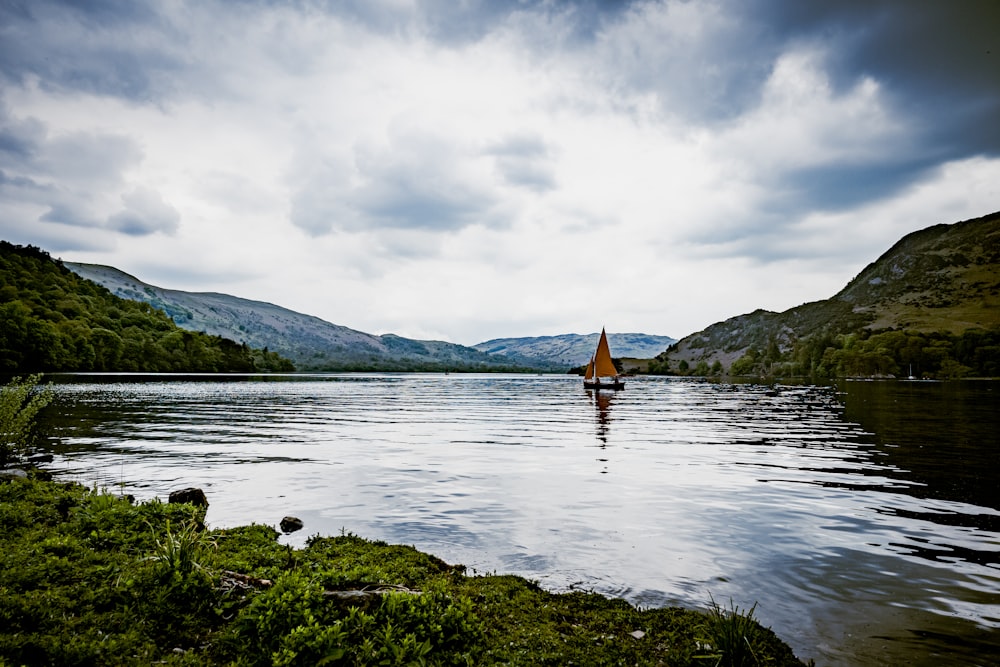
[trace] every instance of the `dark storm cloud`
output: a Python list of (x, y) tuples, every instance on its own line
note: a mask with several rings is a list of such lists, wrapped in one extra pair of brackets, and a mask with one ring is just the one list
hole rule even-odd
[(80, 188), (90, 188), (98, 192), (107, 187), (116, 185), (122, 181), (124, 172), (141, 162), (143, 155), (137, 141), (130, 136), (100, 132), (75, 132), (53, 137), (37, 145), (34, 158), (23, 166), (59, 183), (72, 184)]
[(789, 2), (782, 0), (761, 0), (756, 10), (784, 43), (810, 39), (830, 43), (829, 75), (842, 90), (851, 87), (861, 75), (875, 78), (892, 98), (896, 112), (904, 119), (918, 119), (922, 127), (918, 149), (946, 160), (972, 155), (1000, 153), (1000, 44), (1000, 3), (995, 0), (964, 0), (960, 2), (942, 2), (938, 0), (841, 0), (826, 2)]
[[(1000, 7), (996, 0), (971, 0), (963, 2), (872, 0), (754, 0), (724, 3), (630, 3), (628, 11), (607, 24), (596, 40), (611, 65), (603, 74), (608, 88), (654, 92), (665, 115), (721, 132), (755, 110), (763, 102), (762, 93), (780, 57), (796, 50), (818, 50), (834, 96), (847, 95), (864, 80), (874, 81), (901, 136), (886, 137), (864, 158), (836, 159), (824, 164), (778, 167), (777, 173), (761, 175), (762, 181), (774, 187), (764, 206), (774, 212), (761, 218), (782, 227), (815, 210), (836, 211), (892, 196), (924, 179), (934, 167), (948, 161), (1000, 154)], [(747, 235), (759, 226), (748, 222)], [(778, 134), (773, 141), (779, 146), (785, 139)], [(706, 12), (692, 17), (694, 8)]]
[(483, 220), (484, 205), (480, 194), (461, 184), (424, 178), (421, 174), (405, 169), (389, 169), (381, 173), (379, 177), (357, 192), (353, 199), (367, 218), (378, 227), (385, 227), (432, 230), (454, 230)]
[(489, 203), (476, 188), (448, 174), (434, 174), (412, 170), (398, 164), (383, 164), (367, 172), (368, 178), (364, 184), (355, 188), (345, 189), (336, 180), (327, 182), (315, 180), (296, 189), (292, 199), (291, 222), (315, 237), (336, 229), (352, 231), (387, 229), (406, 229), (430, 231), (449, 231), (477, 223), (488, 223)]
[[(607, 46), (607, 84), (657, 92), (665, 111), (701, 124), (727, 123), (754, 107), (777, 59), (791, 49), (813, 44), (824, 48), (828, 75), (839, 93), (852, 88), (861, 78), (871, 77), (885, 90), (902, 122), (911, 122), (920, 129), (911, 146), (915, 152), (945, 161), (977, 154), (1000, 154), (1000, 3), (995, 0), (942, 1), (938, 0), (755, 0), (735, 2), (701, 3), (632, 1), (542, 2), (475, 0), (457, 4), (448, 0), (419, 0), (410, 15), (363, 1), (332, 5), (379, 30), (400, 30), (403, 21), (422, 26), (432, 38), (449, 44), (477, 40), (517, 15), (523, 29), (534, 15), (539, 21), (557, 16), (576, 39), (576, 47), (584, 51), (614, 33), (614, 43)], [(707, 20), (686, 24), (688, 10), (700, 11)], [(550, 34), (549, 43), (567, 47)]]
[[(827, 45), (831, 77), (844, 90), (863, 76), (875, 77), (895, 99), (898, 112), (930, 120), (923, 139), (948, 155), (963, 155), (977, 146), (992, 153), (1000, 151), (1000, 123), (990, 122), (1000, 111), (1000, 4), (994, 0), (966, 0), (962, 2), (877, 0), (756, 0), (722, 3), (666, 3), (642, 1), (498, 0), (420, 0), (401, 9), (398, 4), (353, 0), (345, 2), (245, 2), (208, 6), (207, 12), (222, 16), (286, 7), (344, 17), (371, 30), (389, 34), (420, 33), (447, 45), (476, 41), (512, 21), (525, 31), (533, 22), (545, 28), (554, 17), (576, 43), (565, 44), (563, 35), (537, 34), (537, 48), (579, 48), (582, 53), (613, 32), (617, 36), (607, 52), (608, 85), (657, 91), (666, 111), (703, 123), (730, 121), (754, 105), (776, 59), (788, 49), (807, 42)], [(35, 74), (44, 85), (153, 101), (168, 93), (191, 64), (184, 51), (183, 7), (172, 20), (160, 6), (121, 0), (0, 2), (0, 71), (13, 82)], [(699, 11), (709, 18), (692, 26), (685, 23), (685, 12)], [(630, 31), (615, 30), (631, 20), (637, 25)]]
[[(801, 248), (772, 241), (813, 212), (837, 212), (888, 199), (932, 176), (943, 163), (1000, 153), (1000, 2), (985, 0), (962, 2), (866, 0), (791, 2), (787, 0), (758, 0), (720, 5), (730, 19), (717, 25), (712, 39), (699, 40), (692, 51), (680, 55), (681, 67), (696, 77), (678, 74), (670, 64), (663, 79), (654, 71), (660, 60), (641, 50), (635, 59), (649, 61), (649, 66), (630, 68), (630, 84), (658, 91), (667, 110), (710, 128), (723, 129), (739, 122), (764, 101), (761, 94), (780, 56), (798, 50), (817, 51), (833, 98), (850, 95), (864, 81), (874, 82), (893, 131), (879, 137), (864, 151), (798, 166), (793, 162), (760, 169), (756, 181), (763, 189), (762, 199), (739, 224), (695, 233), (692, 242), (717, 243), (721, 254), (758, 257), (764, 261), (787, 258), (802, 252)], [(779, 131), (772, 139), (777, 148), (786, 140)]]
[[(54, 7), (73, 12), (81, 19), (96, 26), (101, 25), (107, 26), (126, 27), (138, 23), (155, 19), (156, 15), (151, 5), (130, 0), (50, 0), (49, 4)], [(44, 3), (38, 0), (30, 0), (29, 2), (13, 3), (35, 8)]]
[[(858, 74), (870, 75), (880, 83), (900, 120), (915, 129), (908, 145), (898, 146), (895, 165), (797, 174), (797, 182), (811, 195), (812, 205), (822, 208), (843, 208), (845, 202), (882, 198), (922, 179), (937, 163), (980, 155), (1000, 156), (1000, 3), (993, 0), (969, 0), (961, 2), (915, 2), (836, 2), (810, 16), (805, 2), (794, 5), (806, 15), (790, 26), (794, 33), (802, 30), (816, 32), (842, 26), (845, 36), (837, 42), (842, 47), (831, 50), (831, 73), (835, 81), (847, 87)], [(822, 201), (832, 195), (840, 202)], [(787, 13), (789, 22), (795, 17), (794, 10)]]
[(76, 132), (51, 137), (45, 125), (38, 120), (17, 118), (0, 105), (0, 167), (4, 174), (2, 183), (5, 199), (45, 206), (49, 209), (40, 217), (44, 221), (85, 226), (97, 225), (95, 217), (87, 212), (91, 207), (92, 195), (121, 182), (123, 172), (141, 159), (141, 151), (133, 140), (122, 135)]
[(629, 11), (604, 23), (603, 29), (594, 34), (594, 44), (582, 44), (579, 48), (584, 52), (594, 47), (601, 56), (594, 75), (601, 78), (605, 87), (624, 96), (635, 91), (655, 93), (664, 115), (703, 125), (730, 121), (754, 106), (777, 58), (785, 46), (767, 34), (767, 28), (741, 3), (629, 2)]
[[(797, 50), (818, 50), (833, 97), (848, 95), (863, 81), (874, 81), (891, 120), (902, 131), (881, 137), (865, 156), (848, 156), (774, 166), (774, 173), (759, 173), (760, 182), (768, 188), (757, 212), (750, 212), (744, 227), (728, 230), (732, 241), (787, 228), (812, 211), (835, 212), (890, 198), (929, 177), (944, 162), (1000, 152), (1000, 1), (976, 0), (961, 3), (879, 0), (817, 1), (761, 0), (748, 2), (710, 3), (622, 2), (609, 8), (583, 3), (570, 13), (568, 3), (495, 5), (488, 12), (474, 2), (459, 14), (442, 12), (439, 4), (430, 1), (419, 5), (436, 33), (456, 39), (476, 38), (498, 19), (521, 13), (520, 27), (530, 24), (523, 16), (551, 17), (558, 12), (573, 24), (576, 42), (559, 45), (582, 54), (593, 48), (604, 59), (594, 75), (609, 92), (654, 92), (664, 115), (713, 130), (724, 130), (756, 110), (763, 101), (762, 94), (781, 57)], [(497, 170), (507, 183), (543, 191), (555, 185), (554, 175), (536, 155), (502, 152), (496, 156)], [(765, 255), (794, 253), (794, 249), (764, 242), (754, 250)], [(746, 243), (734, 243), (726, 247), (744, 252)], [(785, 140), (779, 133), (773, 140), (779, 145)]]
[(460, 172), (458, 165), (466, 164), (466, 155), (444, 137), (410, 131), (397, 133), (387, 147), (358, 150), (355, 165), (364, 182), (350, 193), (349, 200), (367, 226), (430, 230), (454, 230), (471, 224), (487, 222), (487, 213), (493, 202), (491, 196), (481, 189), (472, 178)]
[(24, 120), (13, 118), (4, 105), (0, 104), (0, 195), (7, 204), (24, 200), (33, 201), (43, 200), (51, 195), (53, 188), (38, 182), (28, 174), (36, 172), (33, 164), (46, 135), (44, 124), (34, 120)]
[(165, 202), (160, 194), (148, 188), (138, 188), (122, 195), (123, 209), (109, 217), (108, 224), (110, 228), (132, 236), (142, 236), (158, 232), (169, 233), (176, 231), (180, 220), (180, 215), (176, 209)]
[(76, 227), (91, 228), (101, 227), (101, 219), (89, 214), (87, 203), (76, 193), (57, 190), (48, 194), (46, 201), (49, 207), (47, 211), (39, 217), (39, 221)]
[(131, 235), (143, 235), (160, 231), (169, 233), (177, 229), (180, 214), (157, 193), (145, 188), (137, 188), (120, 196), (122, 203), (116, 212), (109, 214), (108, 204), (101, 200), (108, 195), (125, 189), (125, 173), (142, 162), (143, 154), (135, 140), (128, 136), (94, 132), (73, 132), (51, 136), (43, 123), (33, 119), (18, 119), (0, 105), (0, 193), (7, 205), (21, 205), (43, 211), (37, 217), (38, 222), (81, 228), (107, 228)]
[(37, 146), (44, 136), (44, 127), (37, 121), (25, 121), (17, 122), (7, 118), (4, 109), (0, 106), (0, 165), (7, 164), (11, 161), (18, 162), (32, 158)]
[(3, 191), (3, 188), (7, 187), (33, 189), (41, 189), (41, 187), (31, 179), (20, 176), (9, 176), (2, 170), (0, 170), (0, 191)]
[(854, 208), (867, 202), (887, 197), (923, 179), (937, 166), (937, 162), (928, 158), (916, 159), (894, 163), (879, 163), (867, 165), (829, 166), (800, 169), (789, 173), (783, 178), (782, 186), (789, 194), (789, 206), (802, 209), (818, 209), (828, 211), (841, 211)]
[(30, 0), (0, 3), (0, 72), (9, 82), (24, 83), (29, 77), (38, 77), (39, 84), (46, 88), (80, 91), (146, 101), (161, 98), (170, 86), (163, 75), (180, 69), (182, 61), (178, 54), (179, 34), (147, 4), (123, 0), (73, 1)]
[(384, 6), (370, 0), (349, 0), (345, 2), (329, 2), (325, 5), (330, 12), (346, 16), (378, 32), (393, 33), (413, 29), (420, 30), (436, 41), (446, 44), (455, 45), (477, 41), (496, 29), (515, 15), (531, 18), (541, 22), (557, 16), (563, 21), (573, 37), (588, 41), (608, 21), (618, 16), (634, 3), (622, 0), (466, 0), (462, 2), (451, 0), (417, 0), (408, 11), (401, 11), (399, 7), (391, 4)]
[(293, 174), (292, 223), (314, 236), (325, 234), (335, 228), (350, 231), (388, 229), (405, 229), (427, 231), (453, 231), (472, 224), (491, 224), (490, 210), (495, 204), (494, 197), (471, 176), (462, 172), (459, 165), (467, 164), (467, 155), (445, 138), (417, 132), (402, 131), (393, 133), (387, 146), (357, 147), (350, 163), (319, 156), (301, 156)]

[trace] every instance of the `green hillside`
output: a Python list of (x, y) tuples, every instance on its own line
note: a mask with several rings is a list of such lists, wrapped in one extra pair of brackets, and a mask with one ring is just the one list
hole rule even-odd
[(522, 371), (526, 369), (548, 369), (551, 365), (536, 360), (489, 354), (472, 348), (447, 342), (414, 340), (390, 334), (375, 335), (356, 330), (272, 304), (219, 293), (172, 290), (148, 284), (131, 275), (109, 266), (66, 262), (66, 267), (82, 277), (103, 286), (117, 296), (144, 302), (167, 313), (180, 328), (193, 331), (203, 331), (276, 352), (290, 359), (299, 371)]
[(140, 372), (241, 372), (293, 370), (291, 362), (273, 353), (254, 349), (226, 338), (180, 329), (162, 312), (145, 303), (118, 298), (100, 286), (76, 275), (44, 251), (32, 246), (23, 247), (0, 240), (0, 373), (107, 371)]
[(780, 313), (761, 310), (731, 318), (683, 338), (657, 357), (650, 367), (652, 373), (719, 375), (762, 375), (959, 377), (1000, 375), (1000, 212), (950, 225), (937, 225), (907, 235), (830, 299), (808, 303)]

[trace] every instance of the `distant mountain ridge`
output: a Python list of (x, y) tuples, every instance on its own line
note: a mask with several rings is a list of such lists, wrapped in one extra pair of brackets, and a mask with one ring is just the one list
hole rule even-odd
[[(808, 373), (811, 369), (843, 360), (850, 350), (846, 349), (839, 359), (828, 351), (853, 344), (837, 337), (853, 335), (861, 340), (875, 332), (893, 330), (916, 336), (960, 337), (976, 331), (996, 331), (1000, 325), (1000, 212), (952, 224), (940, 224), (906, 235), (875, 261), (866, 267), (837, 294), (826, 300), (807, 303), (780, 313), (761, 310), (731, 318), (683, 338), (657, 358), (660, 372), (684, 371), (696, 365), (725, 373), (740, 361), (739, 369), (760, 372), (771, 365)], [(885, 358), (903, 358), (897, 349), (884, 351)], [(983, 354), (994, 354), (990, 345), (984, 341)], [(877, 353), (872, 350), (861, 350), (870, 356)]]
[(439, 341), (419, 341), (388, 334), (378, 336), (355, 330), (269, 303), (217, 293), (195, 293), (156, 287), (113, 267), (63, 261), (65, 266), (80, 276), (103, 286), (117, 296), (147, 303), (166, 312), (180, 328), (224, 336), (257, 348), (266, 348), (291, 360), (298, 370), (370, 370), (393, 371), (432, 370), (497, 370), (523, 368), (549, 368), (537, 361), (490, 355), (470, 347)]
[[(585, 365), (593, 354), (600, 336), (600, 332), (588, 334), (566, 334), (551, 336), (508, 338), (495, 339), (472, 345), (476, 350), (495, 355), (505, 355), (515, 359), (534, 360), (561, 366), (574, 367)], [(668, 336), (633, 333), (607, 333), (608, 339), (612, 354), (615, 358), (631, 358), (650, 359), (661, 353), (677, 340)]]

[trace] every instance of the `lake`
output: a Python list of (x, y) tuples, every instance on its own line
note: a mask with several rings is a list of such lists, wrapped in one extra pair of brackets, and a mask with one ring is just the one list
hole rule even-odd
[(618, 394), (585, 392), (578, 377), (547, 375), (339, 374), (280, 376), (66, 376), (58, 379), (56, 403), (45, 416), (55, 437), (53, 468), (60, 476), (146, 499), (188, 486), (203, 487), (210, 501), (207, 520), (212, 527), (278, 522), (286, 514), (304, 519), (305, 529), (281, 540), (300, 546), (309, 535), (347, 533), (415, 546), (476, 573), (514, 573), (558, 591), (581, 589), (622, 597), (641, 606), (754, 605), (756, 617), (792, 645), (798, 657), (824, 665), (994, 665), (1000, 652), (1000, 470), (1000, 382), (842, 382), (832, 386), (728, 384), (678, 378), (635, 378)]

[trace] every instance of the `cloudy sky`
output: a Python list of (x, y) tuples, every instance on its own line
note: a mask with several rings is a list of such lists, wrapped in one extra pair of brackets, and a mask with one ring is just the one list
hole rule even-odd
[(845, 0), (566, 1), (426, 0), (264, 1), (0, 0), (0, 239), (42, 247), (63, 260), (109, 264), (165, 288), (226, 293), (272, 302), (360, 330), (472, 344), (491, 338), (611, 330), (682, 336), (759, 306), (776, 311), (830, 296), (907, 232), (1000, 211), (1000, 3), (995, 1)]

